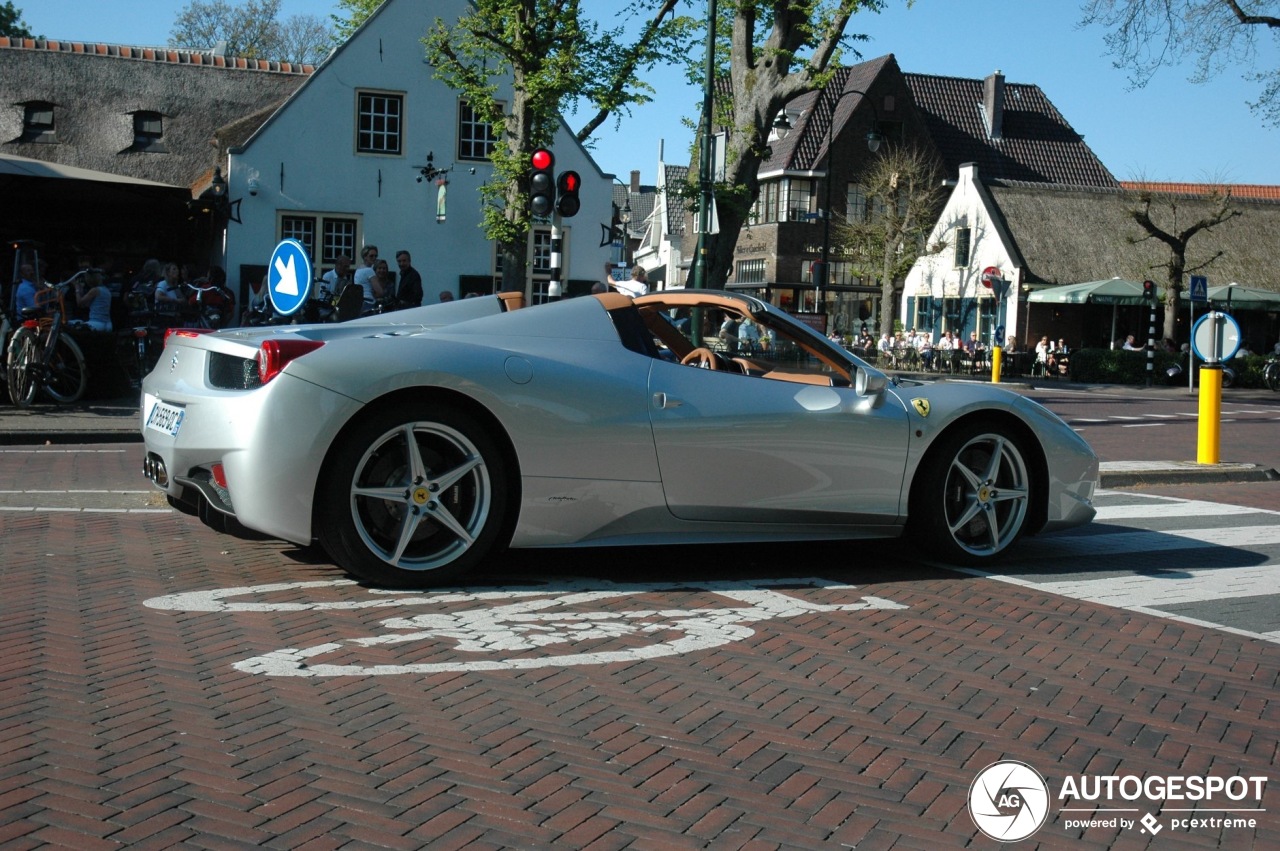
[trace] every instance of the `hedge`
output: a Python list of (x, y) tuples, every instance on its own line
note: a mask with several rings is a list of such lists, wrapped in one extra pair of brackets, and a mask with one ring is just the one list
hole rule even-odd
[[(1070, 379), (1083, 383), (1146, 384), (1147, 351), (1099, 349), (1081, 349), (1070, 354)], [(1232, 359), (1226, 365), (1236, 373), (1231, 386), (1245, 388), (1263, 388), (1262, 370), (1269, 359), (1265, 356), (1249, 355)], [(1157, 351), (1154, 357), (1154, 383), (1160, 385), (1186, 385), (1188, 380), (1184, 371), (1171, 378), (1166, 374), (1169, 368), (1176, 365), (1185, 367), (1186, 356), (1182, 354)]]

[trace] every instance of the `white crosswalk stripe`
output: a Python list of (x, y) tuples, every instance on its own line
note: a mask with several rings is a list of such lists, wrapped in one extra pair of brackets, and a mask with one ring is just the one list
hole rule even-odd
[(1093, 525), (1061, 534), (1025, 539), (995, 571), (967, 570), (963, 572), (1058, 595), (1280, 643), (1280, 512), (1234, 505), (1116, 491), (1102, 491), (1097, 495), (1098, 513)]

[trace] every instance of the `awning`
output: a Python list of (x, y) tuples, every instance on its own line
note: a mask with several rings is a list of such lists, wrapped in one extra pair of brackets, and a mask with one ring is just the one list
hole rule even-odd
[(0, 153), (0, 176), (77, 180), (171, 189), (181, 188), (158, 182), (97, 171), (41, 160)]

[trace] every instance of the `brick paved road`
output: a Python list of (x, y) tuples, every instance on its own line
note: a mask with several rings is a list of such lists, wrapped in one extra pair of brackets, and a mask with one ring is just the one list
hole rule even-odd
[[(1019, 759), (1043, 772), (1053, 789), (1069, 774), (1264, 776), (1274, 769), (1279, 728), (1280, 646), (1242, 636), (912, 563), (893, 544), (524, 554), (503, 560), (462, 595), (383, 593), (357, 586), (308, 550), (216, 536), (191, 519), (119, 497), (123, 510), (0, 513), (6, 587), (0, 628), (0, 846), (74, 847), (682, 848), (993, 847), (967, 815), (966, 796), (978, 770), (999, 759)], [(1261, 812), (1254, 830), (1067, 829), (1057, 804), (1034, 841), (1043, 847), (1280, 847), (1280, 815)], [(123, 452), (89, 460), (73, 452), (54, 459), (58, 477), (83, 484), (90, 464), (117, 464), (128, 482), (137, 458)], [(548, 660), (558, 664), (518, 662), (479, 671), (475, 660)], [(585, 653), (612, 653), (614, 662), (567, 664)], [(1280, 807), (1271, 791), (1252, 807)], [(10, 480), (25, 478), (11, 457)]]

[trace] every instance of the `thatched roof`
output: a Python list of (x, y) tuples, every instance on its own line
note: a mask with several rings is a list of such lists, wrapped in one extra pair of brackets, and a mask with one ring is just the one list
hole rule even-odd
[[(1137, 206), (1135, 194), (1117, 190), (991, 182), (986, 184), (1019, 254), (1030, 284), (1060, 285), (1116, 277), (1163, 282), (1169, 250), (1166, 244), (1147, 238), (1128, 213)], [(1232, 206), (1243, 214), (1191, 238), (1187, 254), (1187, 272), (1206, 275), (1212, 286), (1232, 282), (1280, 292), (1280, 202), (1232, 197)], [(1206, 195), (1155, 194), (1150, 209), (1151, 220), (1169, 233), (1186, 227), (1211, 211), (1215, 201)]]
[[(253, 129), (236, 126), (248, 117), (259, 122), (309, 77), (310, 66), (213, 56), (195, 51), (165, 50), (0, 37), (0, 150), (6, 153), (199, 190), (201, 182), (220, 158), (212, 144), (222, 131), (224, 144), (233, 144)], [(54, 104), (57, 144), (23, 140), (24, 103), (45, 102)], [(154, 112), (163, 117), (163, 153), (134, 150), (134, 112)]]

